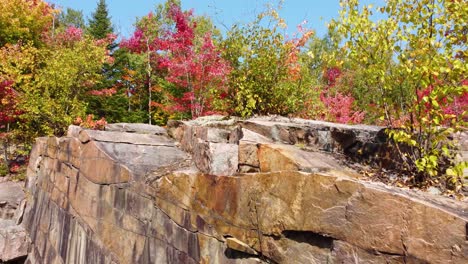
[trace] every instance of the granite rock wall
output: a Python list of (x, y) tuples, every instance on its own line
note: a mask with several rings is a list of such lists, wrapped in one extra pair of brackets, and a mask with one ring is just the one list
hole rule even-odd
[(23, 219), (23, 223), (31, 242), (27, 263), (468, 263), (468, 203), (419, 192), (400, 189), (362, 180), (357, 172), (343, 166), (329, 153), (334, 152), (371, 158), (378, 154), (385, 141), (380, 127), (338, 125), (330, 123), (280, 118), (259, 118), (240, 120), (211, 117), (185, 122), (171, 122), (166, 129), (147, 125), (115, 124), (107, 126), (105, 131), (82, 130), (78, 127), (71, 126), (66, 137), (38, 138), (31, 155), (26, 186), (28, 200)]

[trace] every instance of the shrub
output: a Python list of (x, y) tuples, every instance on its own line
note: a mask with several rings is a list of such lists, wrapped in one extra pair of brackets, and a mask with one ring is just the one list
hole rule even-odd
[(9, 169), (7, 165), (3, 162), (0, 162), (0, 177), (4, 177), (8, 175), (9, 171)]
[[(331, 27), (342, 33), (342, 39), (346, 39), (341, 48), (332, 54), (330, 62), (343, 65), (353, 70), (360, 82), (357, 87), (373, 98), (375, 103), (382, 112), (381, 120), (389, 127), (389, 135), (395, 142), (403, 164), (403, 169), (416, 174), (415, 181), (420, 184), (427, 184), (432, 181), (446, 182), (452, 189), (459, 190), (463, 187), (462, 171), (467, 162), (458, 163), (455, 158), (456, 150), (451, 137), (455, 132), (466, 128), (467, 107), (465, 103), (468, 86), (461, 82), (468, 74), (466, 46), (466, 35), (468, 20), (468, 6), (462, 1), (434, 1), (428, 0), (388, 1), (385, 6), (375, 9), (371, 6), (361, 6), (357, 0), (341, 1), (340, 21), (331, 22)], [(377, 9), (386, 18), (376, 21), (371, 18)]]

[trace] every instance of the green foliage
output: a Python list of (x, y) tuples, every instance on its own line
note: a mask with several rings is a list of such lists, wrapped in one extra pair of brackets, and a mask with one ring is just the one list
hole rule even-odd
[[(121, 122), (126, 120), (126, 116), (131, 115), (128, 88), (124, 87), (122, 78), (128, 68), (131, 68), (128, 51), (121, 49), (114, 50), (118, 45), (112, 42), (107, 48), (111, 54), (113, 62), (104, 64), (100, 72), (102, 76), (102, 81), (94, 85), (92, 90), (97, 91), (101, 91), (106, 90), (115, 92), (114, 96), (108, 95), (97, 95), (87, 94), (82, 99), (87, 102), (87, 113), (95, 115), (99, 117), (105, 117), (110, 122)], [(113, 29), (105, 1), (101, 0), (98, 4), (94, 13), (89, 21), (89, 26), (87, 32), (94, 38), (99, 40), (108, 38), (113, 35)], [(143, 122), (145, 119), (136, 119), (136, 121)]]
[(25, 133), (26, 137), (30, 139), (44, 135), (62, 135), (68, 126), (76, 116), (85, 116), (86, 103), (81, 98), (95, 83), (100, 81), (101, 77), (98, 73), (105, 58), (105, 48), (94, 45), (91, 39), (86, 38), (69, 46), (53, 47), (49, 49), (33, 50), (29, 47), (24, 48), (28, 51), (23, 51), (21, 55), (32, 54), (33, 58), (29, 58), (31, 62), (25, 70), (29, 71), (33, 74), (27, 80), (20, 75), (15, 87), (21, 95), (19, 108), (24, 112), (21, 117), (22, 121), (19, 125)]
[[(466, 116), (466, 107), (454, 115), (449, 106), (455, 99), (467, 92), (468, 86), (461, 84), (468, 74), (466, 41), (461, 33), (466, 31), (468, 20), (468, 6), (461, 1), (433, 1), (429, 0), (417, 1), (390, 1), (383, 7), (375, 9), (371, 6), (364, 6), (361, 10), (358, 0), (341, 1), (340, 21), (331, 22), (331, 28), (338, 31), (346, 41), (341, 47), (326, 58), (329, 63), (344, 65), (353, 70), (356, 79), (361, 80), (357, 83), (358, 93), (367, 95), (362, 97), (377, 105), (377, 109), (382, 109), (381, 116), (387, 125), (401, 129), (390, 131), (389, 135), (395, 140), (407, 170), (419, 172), (418, 182), (426, 182), (433, 177), (444, 175), (448, 168), (455, 166), (453, 147), (449, 137), (467, 124), (461, 117)], [(386, 19), (375, 21), (371, 18), (375, 11), (381, 12)], [(462, 182), (459, 178), (457, 190)], [(451, 175), (455, 169), (449, 169)]]
[(88, 27), (88, 33), (96, 39), (103, 39), (107, 37), (107, 35), (113, 33), (113, 29), (112, 25), (105, 0), (99, 0), (99, 2), (94, 13), (93, 12), (91, 18), (88, 22), (89, 26)]
[(12, 178), (10, 179), (13, 181), (25, 181), (27, 177), (26, 173), (26, 169), (27, 168), (23, 167), (22, 166), (21, 171), (17, 172), (19, 173), (14, 174)]
[(0, 162), (0, 177), (4, 177), (8, 175), (9, 171), (9, 169), (7, 165), (3, 162)]
[[(87, 113), (100, 117), (105, 117), (108, 122), (123, 122), (127, 116), (131, 114), (132, 107), (130, 105), (129, 91), (130, 85), (126, 79), (125, 81), (127, 69), (132, 67), (131, 56), (125, 49), (118, 49), (112, 53), (113, 64), (105, 63), (100, 72), (103, 76), (102, 81), (93, 86), (93, 90), (100, 91), (104, 89), (116, 91), (114, 95), (104, 95), (98, 96), (90, 94), (85, 94), (83, 100), (88, 104), (87, 109)], [(138, 122), (143, 122), (146, 120), (143, 119)]]
[(59, 15), (57, 23), (59, 27), (61, 27), (65, 28), (71, 26), (82, 29), (86, 29), (86, 26), (83, 14), (84, 13), (80, 10), (76, 10), (71, 8), (67, 8), (65, 12), (62, 11)]
[(312, 36), (307, 46), (306, 54), (309, 58), (308, 65), (312, 72), (311, 73), (315, 79), (319, 80), (322, 78), (322, 74), (325, 69), (330, 66), (323, 58), (327, 55), (338, 49), (337, 43), (341, 43), (340, 35), (335, 31), (329, 30), (325, 36), (321, 38), (317, 36)]
[(464, 172), (468, 167), (468, 162), (466, 161), (461, 161), (446, 170), (447, 181), (448, 181), (449, 186), (458, 191), (458, 189), (462, 186), (465, 179), (464, 178)]
[(303, 74), (303, 65), (297, 56), (300, 50), (310, 36), (312, 32), (308, 31), (294, 40), (286, 40), (280, 32), (285, 26), (284, 22), (278, 15), (276, 10), (271, 9), (259, 15), (255, 21), (245, 26), (236, 25), (227, 33), (227, 37), (222, 44), (224, 51), (223, 57), (231, 63), (233, 69), (230, 75), (230, 88), (228, 97), (216, 103), (233, 114), (244, 116), (271, 114), (287, 115), (302, 110), (306, 98), (311, 89), (308, 76)]
[(194, 16), (192, 21), (196, 24), (195, 33), (196, 36), (200, 36), (194, 39), (195, 43), (194, 46), (197, 47), (201, 47), (203, 38), (201, 38), (201, 36), (205, 36), (206, 33), (210, 34), (215, 44), (218, 46), (222, 40), (222, 35), (220, 30), (214, 25), (212, 20), (209, 17), (205, 16)]
[[(10, 35), (21, 36), (16, 43), (8, 43), (0, 47), (0, 81), (10, 81), (18, 101), (17, 109), (21, 114), (18, 122), (12, 125), (13, 133), (24, 142), (32, 142), (35, 137), (47, 135), (62, 135), (68, 126), (76, 116), (85, 114), (86, 104), (83, 100), (83, 96), (92, 87), (101, 80), (100, 70), (107, 57), (105, 43), (98, 43), (89, 37), (83, 36), (81, 30), (74, 28), (60, 30), (51, 35), (42, 24), (44, 20), (39, 19), (23, 26), (27, 28), (17, 28), (17, 32)], [(3, 15), (8, 18), (17, 13), (26, 14), (39, 14), (43, 17), (51, 18), (56, 11), (48, 8), (48, 13), (43, 13), (48, 5), (41, 1), (35, 1), (37, 5), (32, 5), (32, 1), (24, 1), (29, 4), (22, 5), (18, 4), (14, 10), (5, 10), (11, 12)], [(32, 36), (23, 36), (22, 31), (35, 34)]]
[(102, 77), (99, 73), (105, 58), (105, 52), (104, 47), (93, 46), (91, 39), (85, 39), (77, 43), (70, 47), (63, 47), (59, 49), (52, 49), (41, 54), (42, 58), (47, 61), (47, 66), (38, 70), (32, 89), (25, 91), (24, 106), (25, 113), (23, 117), (27, 125), (40, 128), (34, 132), (41, 134), (51, 134), (60, 135), (72, 121), (75, 116), (83, 116), (86, 108), (86, 104), (82, 99), (83, 95), (91, 88), (93, 84), (100, 81)]

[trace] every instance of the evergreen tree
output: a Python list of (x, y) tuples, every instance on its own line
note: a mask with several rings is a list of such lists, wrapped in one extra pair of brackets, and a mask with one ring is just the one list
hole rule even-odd
[[(132, 68), (129, 64), (128, 51), (119, 49), (116, 49), (118, 45), (114, 42), (107, 46), (108, 51), (109, 50), (114, 62), (110, 64), (104, 64), (101, 70), (103, 77), (103, 81), (95, 85), (93, 88), (96, 93), (101, 95), (88, 94), (86, 100), (88, 107), (87, 112), (98, 117), (105, 117), (108, 122), (144, 122), (139, 111), (134, 111), (131, 102), (128, 91), (128, 87), (124, 85), (126, 76), (127, 69)], [(97, 39), (102, 39), (107, 38), (109, 34), (113, 34), (113, 28), (105, 0), (100, 0), (94, 12), (88, 22), (88, 34)], [(106, 94), (108, 91), (112, 91), (112, 95)]]
[(94, 13), (92, 13), (92, 17), (89, 21), (88, 33), (96, 39), (101, 39), (106, 38), (108, 34), (113, 33), (113, 27), (110, 19), (105, 0), (99, 0), (99, 2)]

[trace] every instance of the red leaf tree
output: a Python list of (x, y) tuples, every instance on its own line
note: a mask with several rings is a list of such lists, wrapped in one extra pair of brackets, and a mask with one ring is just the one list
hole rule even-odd
[(21, 113), (16, 108), (17, 103), (17, 99), (16, 92), (10, 86), (14, 83), (11, 81), (2, 81), (0, 84), (0, 141), (3, 141), (3, 157), (6, 164), (8, 165), (8, 151), (10, 128), (10, 124), (16, 121), (18, 117)]
[(10, 81), (4, 81), (0, 83), (0, 129), (4, 129), (7, 125), (15, 121), (18, 117), (19, 113), (16, 108), (16, 95), (15, 91), (10, 86), (14, 83)]
[[(168, 20), (174, 22), (174, 27), (160, 27), (162, 31), (153, 39), (149, 38), (153, 34), (150, 28), (144, 27), (137, 28), (131, 39), (122, 42), (121, 46), (125, 47), (137, 53), (147, 52), (149, 65), (157, 64), (157, 69), (165, 73), (164, 77), (166, 81), (180, 88), (182, 96), (172, 96), (174, 105), (170, 108), (174, 111), (189, 112), (193, 118), (213, 113), (212, 101), (214, 96), (218, 96), (227, 89), (227, 79), (230, 69), (228, 62), (221, 58), (221, 53), (214, 44), (211, 36), (208, 32), (203, 36), (195, 35), (196, 24), (193, 20), (193, 11), (183, 12), (179, 5), (172, 5), (166, 15)], [(202, 43), (198, 46), (194, 43)]]
[(342, 72), (338, 67), (333, 67), (325, 70), (324, 75), (324, 81), (326, 82), (326, 86), (320, 95), (320, 99), (324, 105), (327, 111), (326, 118), (330, 121), (347, 124), (348, 123), (361, 123), (364, 119), (365, 115), (365, 111), (358, 111), (354, 110), (353, 104), (355, 100), (353, 96), (349, 93), (344, 93), (339, 91), (332, 91), (334, 86), (335, 87), (342, 77)]

